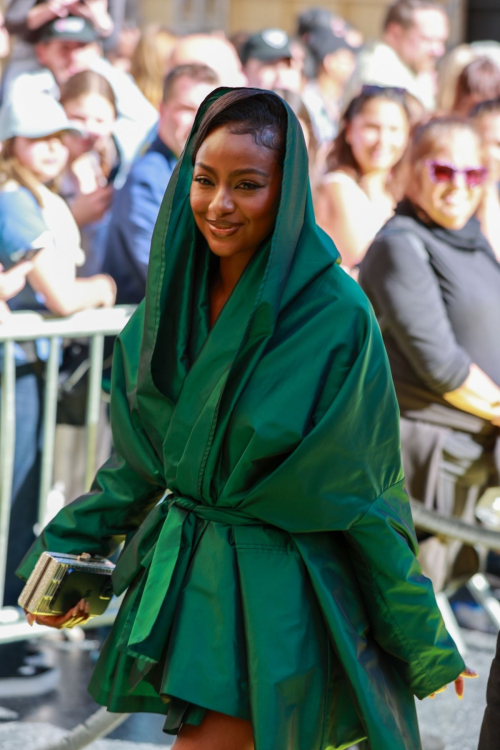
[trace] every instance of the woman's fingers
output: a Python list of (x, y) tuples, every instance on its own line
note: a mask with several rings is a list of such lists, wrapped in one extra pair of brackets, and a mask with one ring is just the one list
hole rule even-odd
[(436, 695), (445, 691), (447, 686), (448, 685), (446, 685), (441, 688), (435, 691), (431, 694), (429, 696), (430, 698), (434, 698), (435, 696)]
[[(474, 670), (470, 668), (466, 667), (456, 680), (454, 682), (454, 686), (456, 694), (459, 699), (463, 699), (464, 689), (464, 678), (478, 678), (478, 673)], [(435, 691), (428, 696), (433, 699), (436, 695), (445, 691), (447, 686), (446, 685), (441, 688)]]
[(462, 673), (461, 672), (461, 676), (468, 678), (476, 678), (480, 675), (474, 670), (470, 668), (466, 667)]
[(88, 620), (90, 604), (82, 599), (77, 605), (64, 615), (55, 616), (47, 615), (45, 616), (26, 613), (27, 618), (30, 625), (34, 623), (51, 627), (58, 629), (65, 628), (71, 628)]
[(459, 677), (454, 681), (455, 687), (455, 691), (457, 696), (460, 700), (463, 698), (464, 690), (464, 678), (477, 678), (478, 674), (476, 671), (466, 667)]

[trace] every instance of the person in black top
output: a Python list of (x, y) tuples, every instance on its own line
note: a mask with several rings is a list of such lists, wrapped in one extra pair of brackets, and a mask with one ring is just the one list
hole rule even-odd
[[(486, 177), (479, 136), (470, 122), (453, 118), (437, 118), (416, 129), (411, 147), (407, 196), (373, 242), (362, 265), (359, 282), (371, 300), (382, 329), (400, 405), (404, 465), (410, 495), (445, 514), (456, 515), (473, 522), (475, 504), (485, 486), (497, 482), (498, 464), (495, 460), (500, 412), (500, 267), (474, 216)], [(432, 537), (421, 542), (421, 555), (424, 571), (432, 579), (436, 590), (441, 590), (457, 566), (458, 543), (445, 543)]]
[[(411, 146), (407, 196), (373, 242), (361, 266), (360, 283), (371, 300), (381, 326), (401, 409), (402, 453), (409, 495), (431, 507), (474, 523), (474, 509), (480, 495), (486, 486), (499, 484), (500, 452), (499, 430), (500, 418), (500, 265), (482, 232), (475, 214), (486, 178), (480, 139), (471, 122), (453, 118), (436, 118), (416, 129)], [(437, 592), (457, 573), (470, 573), (473, 550), (455, 543), (421, 535), (419, 557), (425, 574), (432, 579)], [(500, 638), (488, 685), (488, 703), (481, 735), (480, 750), (491, 750), (500, 746)]]

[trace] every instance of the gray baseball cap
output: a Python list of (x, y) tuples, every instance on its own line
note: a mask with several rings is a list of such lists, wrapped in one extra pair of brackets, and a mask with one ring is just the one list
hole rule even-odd
[(83, 44), (93, 43), (99, 39), (99, 35), (90, 21), (79, 16), (66, 16), (68, 17), (54, 19), (44, 24), (32, 33), (32, 37), (30, 41), (34, 43), (45, 42), (49, 42), (54, 40), (79, 42)]
[(59, 132), (66, 131), (81, 135), (83, 131), (74, 123), (70, 123), (62, 106), (48, 93), (34, 92), (29, 96), (15, 97), (0, 109), (0, 142), (18, 136), (32, 139), (41, 138)]
[(247, 40), (241, 49), (240, 56), (243, 66), (250, 60), (254, 58), (264, 62), (274, 62), (281, 59), (290, 59), (292, 55), (290, 47), (290, 40), (286, 32), (280, 29), (265, 29), (264, 31), (251, 35)]

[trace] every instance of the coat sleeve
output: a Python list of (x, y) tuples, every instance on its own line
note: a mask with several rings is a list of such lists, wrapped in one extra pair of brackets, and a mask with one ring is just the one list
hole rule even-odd
[(401, 481), (386, 489), (367, 511), (344, 533), (351, 550), (351, 557), (362, 592), (374, 637), (381, 647), (393, 657), (394, 664), (416, 696), (421, 699), (454, 680), (466, 666), (446, 629), (436, 602), (431, 582), (423, 574), (416, 556), (418, 549), (407, 495)]
[(124, 539), (133, 533), (165, 492), (162, 464), (140, 422), (132, 397), (135, 392), (139, 348), (142, 335), (142, 305), (133, 316), (115, 344), (113, 361), (111, 421), (115, 451), (113, 455), (98, 472), (91, 490), (63, 508), (45, 528), (27, 553), (16, 572), (20, 578), (28, 578), (43, 551), (77, 554), (84, 552), (108, 557)]

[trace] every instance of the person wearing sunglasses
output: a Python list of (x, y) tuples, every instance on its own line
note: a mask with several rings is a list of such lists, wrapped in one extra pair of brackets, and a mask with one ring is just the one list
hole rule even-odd
[[(406, 197), (370, 247), (361, 267), (360, 283), (371, 300), (381, 326), (400, 405), (403, 459), (409, 495), (441, 513), (473, 522), (475, 504), (485, 487), (498, 483), (499, 467), (494, 458), (500, 423), (500, 348), (498, 334), (500, 318), (500, 266), (474, 215), (481, 200), (487, 177), (480, 138), (471, 121), (448, 117), (434, 119), (416, 129), (410, 147), (409, 170)], [(461, 548), (459, 543), (421, 536), (419, 557), (425, 574), (432, 578), (436, 592), (442, 590), (460, 566), (461, 573), (477, 572), (477, 556), (471, 548)]]

